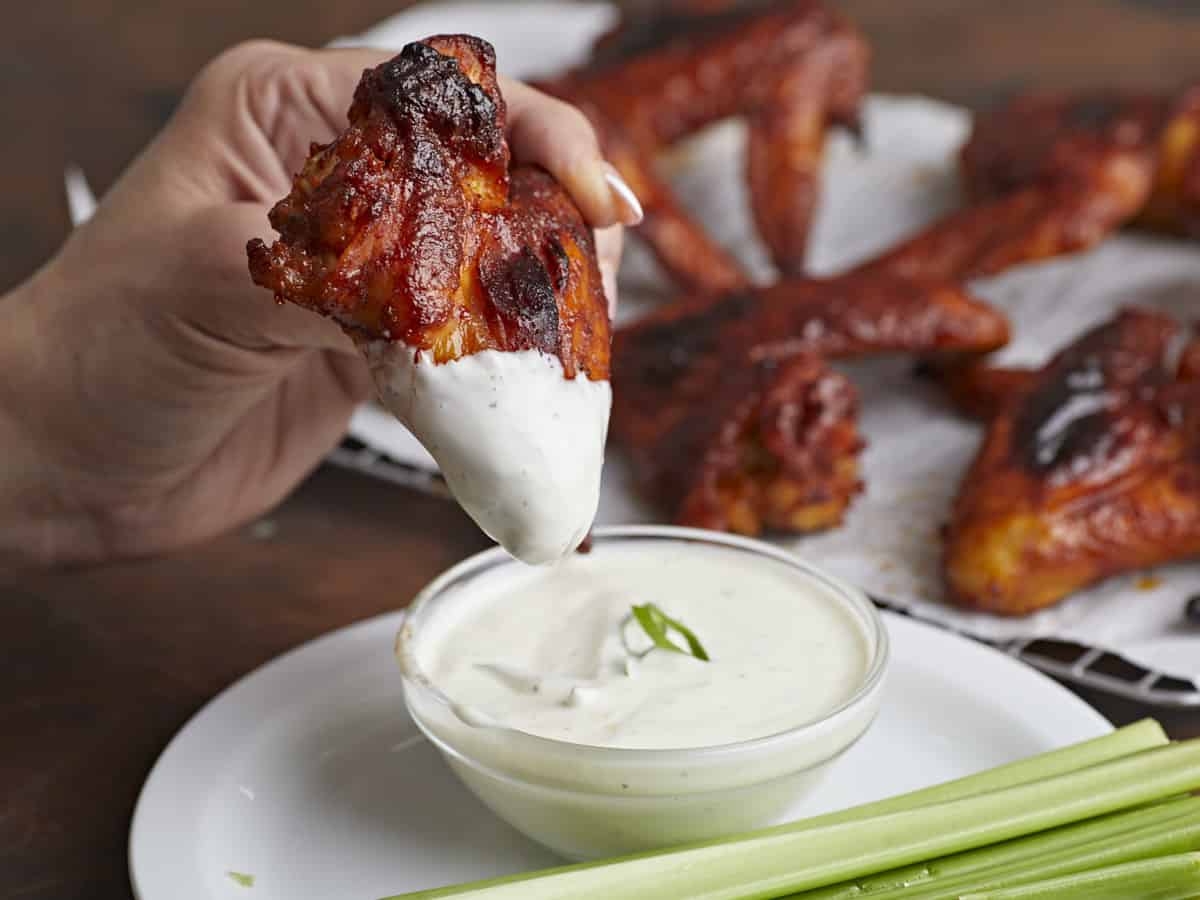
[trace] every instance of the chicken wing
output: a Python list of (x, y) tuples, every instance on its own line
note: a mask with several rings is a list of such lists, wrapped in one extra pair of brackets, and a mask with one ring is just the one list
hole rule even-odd
[(982, 447), (963, 482), (946, 535), (944, 569), (950, 598), (959, 605), (1004, 614), (1024, 614), (1052, 604), (1076, 590), (1111, 575), (1200, 553), (1200, 384), (1176, 381), (1166, 364), (1167, 344), (1177, 330), (1174, 321), (1154, 313), (1131, 310), (1080, 337), (999, 404)]
[(681, 380), (653, 414), (631, 413), (617, 418), (622, 438), (630, 445), (637, 478), (651, 498), (671, 512), (677, 524), (755, 535), (767, 528), (804, 533), (836, 525), (860, 488), (857, 454), (862, 445), (856, 428), (857, 394), (847, 378), (830, 370), (818, 355), (798, 353), (780, 360), (726, 359), (726, 367), (700, 367)]
[[(1149, 216), (1180, 221), (1189, 202), (1200, 208), (1200, 97), (1194, 92), (1178, 102), (1148, 95), (1077, 97), (1040, 95), (1021, 98), (999, 112), (981, 116), (960, 157), (969, 203), (860, 268), (903, 275), (963, 281), (997, 274), (1016, 265), (1089, 249), (1126, 223)], [(1189, 178), (1193, 199), (1187, 201)]]
[(544, 170), (511, 166), (505, 135), (505, 106), (496, 79), (492, 46), (471, 36), (442, 36), (409, 45), (395, 58), (365, 73), (353, 97), (347, 129), (330, 144), (314, 147), (290, 194), (272, 209), (269, 220), (281, 237), (271, 247), (256, 239), (247, 244), (251, 277), (277, 297), (333, 318), (356, 340), (368, 361), (383, 401), (417, 436), (439, 463), (453, 493), (484, 530), (527, 561), (544, 561), (572, 550), (588, 531), (598, 500), (600, 464), (609, 408), (610, 339), (608, 313), (590, 231), (567, 194)]
[(1183, 235), (1200, 236), (1200, 89), (1199, 85), (1174, 95), (1101, 92), (1086, 94), (1037, 94), (1021, 97), (993, 113), (980, 117), (962, 153), (962, 167), (968, 189), (976, 199), (991, 198), (1034, 185), (1065, 185), (1083, 193), (1090, 189), (1093, 204), (1107, 200), (1107, 213), (1096, 222), (1110, 229), (1129, 223)]
[(496, 82), (494, 52), (488, 43), (466, 36), (447, 36), (408, 45), (399, 56), (364, 74), (349, 111), (350, 125), (333, 143), (314, 147), (290, 194), (272, 209), (269, 218), (281, 238), (269, 247), (257, 238), (247, 245), (252, 278), (277, 296), (333, 318), (356, 339), (394, 341), (429, 352), (439, 364), (487, 349), (507, 351), (536, 348), (559, 358), (568, 379), (580, 371), (597, 380), (609, 376), (609, 325), (591, 235), (570, 198), (546, 172), (532, 167), (511, 168), (504, 133), (505, 106)]
[(703, 235), (653, 173), (654, 153), (720, 119), (745, 115), (748, 126), (747, 173), (755, 222), (781, 271), (800, 272), (817, 191), (817, 179), (825, 132), (831, 124), (857, 125), (858, 104), (865, 90), (868, 54), (864, 40), (855, 28), (814, 0), (791, 0), (785, 3), (691, 4), (628, 20), (598, 43), (591, 63), (542, 87), (578, 105), (591, 117), (614, 162), (642, 198), (650, 228), (642, 230), (664, 266), (685, 289), (717, 291), (749, 282), (738, 264)]
[(826, 281), (794, 279), (721, 297), (699, 297), (656, 311), (615, 335), (613, 437), (629, 449), (639, 485), (668, 509), (676, 522), (757, 534), (765, 528), (806, 531), (837, 525), (860, 486), (856, 456), (862, 445), (857, 432), (855, 393), (844, 377), (828, 370), (822, 360), (892, 352), (943, 353), (984, 353), (1006, 343), (1008, 326), (1001, 316), (952, 285), (927, 283), (880, 274), (856, 275)]

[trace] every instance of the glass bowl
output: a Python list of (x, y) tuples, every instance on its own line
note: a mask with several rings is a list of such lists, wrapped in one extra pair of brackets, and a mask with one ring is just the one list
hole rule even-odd
[(767, 544), (721, 533), (664, 526), (597, 529), (592, 552), (600, 565), (606, 548), (636, 544), (641, 546), (699, 544), (745, 554), (771, 566), (785, 566), (798, 583), (815, 587), (846, 610), (861, 627), (869, 655), (861, 683), (849, 699), (820, 718), (776, 734), (724, 745), (675, 749), (632, 749), (582, 745), (544, 737), (491, 723), (451, 702), (431, 681), (418, 663), (422, 626), (442, 606), (520, 564), (499, 547), (471, 557), (440, 576), (417, 596), (405, 617), (396, 644), (407, 706), (414, 720), (465, 785), (496, 814), (529, 837), (566, 858), (583, 859), (610, 856), (718, 837), (774, 824), (795, 817), (798, 804), (843, 753), (866, 732), (877, 712), (888, 655), (888, 636), (876, 608), (862, 592)]

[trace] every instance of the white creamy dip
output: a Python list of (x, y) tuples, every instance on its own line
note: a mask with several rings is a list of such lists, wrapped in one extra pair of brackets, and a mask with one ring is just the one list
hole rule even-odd
[[(508, 566), (457, 595), (444, 597), (422, 626), (415, 660), (434, 686), (451, 700), (463, 718), (584, 745), (630, 748), (691, 748), (726, 744), (776, 734), (821, 718), (850, 700), (864, 683), (872, 649), (865, 626), (827, 586), (782, 562), (716, 546), (681, 542), (654, 546), (598, 546), (591, 554), (571, 557), (550, 568), (532, 569)], [(711, 661), (660, 649), (638, 656), (650, 643), (638, 624), (628, 621), (631, 605), (651, 603), (695, 632)], [(672, 632), (672, 640), (684, 647), (684, 640)]]
[(567, 380), (559, 359), (536, 350), (514, 352), (484, 351), (441, 364), (403, 344), (377, 341), (362, 346), (384, 406), (410, 429), (437, 462), (451, 492), (480, 528), (518, 559), (533, 564), (554, 561), (575, 550), (589, 531), (598, 506), (601, 470), (611, 402), (610, 382), (589, 380), (584, 374)]

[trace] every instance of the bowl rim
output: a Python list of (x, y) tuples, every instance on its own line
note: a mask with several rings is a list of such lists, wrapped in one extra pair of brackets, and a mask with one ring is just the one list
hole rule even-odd
[[(396, 638), (395, 649), (405, 687), (405, 702), (415, 722), (425, 730), (421, 715), (413, 707), (410, 690), (419, 690), (464, 724), (543, 751), (583, 755), (596, 764), (677, 765), (684, 756), (692, 763), (719, 762), (732, 755), (761, 752), (831, 729), (870, 701), (881, 685), (890, 657), (890, 639), (880, 612), (862, 590), (812, 565), (789, 551), (763, 541), (723, 532), (669, 525), (628, 525), (595, 528), (592, 537), (595, 545), (633, 540), (663, 540), (705, 544), (750, 553), (782, 563), (818, 582), (858, 616), (874, 649), (858, 688), (847, 699), (818, 718), (778, 732), (724, 744), (690, 747), (646, 748), (616, 747), (559, 740), (505, 725), (465, 719), (454, 702), (435, 685), (417, 663), (415, 645), (418, 639), (411, 626), (413, 618), (450, 588), (502, 565), (522, 565), (499, 546), (476, 553), (451, 567), (425, 586), (407, 607)], [(472, 762), (475, 758), (456, 746), (455, 753)], [(452, 747), (454, 743), (442, 736), (441, 740)]]

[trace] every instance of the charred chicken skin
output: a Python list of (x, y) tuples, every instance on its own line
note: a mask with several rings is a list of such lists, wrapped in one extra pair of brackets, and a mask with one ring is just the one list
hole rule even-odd
[(333, 143), (314, 147), (290, 194), (271, 209), (270, 222), (281, 236), (271, 247), (256, 238), (247, 245), (253, 281), (272, 291), (279, 302), (290, 301), (335, 319), (355, 340), (402, 343), (443, 363), (487, 349), (506, 351), (537, 349), (558, 358), (568, 379), (579, 373), (601, 381), (609, 376), (609, 319), (590, 231), (563, 188), (541, 168), (511, 166), (505, 135), (505, 105), (496, 82), (494, 50), (486, 42), (469, 36), (441, 36), (408, 45), (399, 56), (363, 74), (349, 111), (349, 126)]
[(598, 42), (591, 63), (541, 87), (578, 105), (594, 121), (607, 154), (641, 199), (647, 216), (639, 232), (682, 288), (717, 292), (749, 283), (740, 265), (709, 238), (687, 214), (654, 172), (655, 153), (718, 120), (744, 116), (748, 124), (747, 173), (755, 222), (778, 267), (785, 272), (801, 272), (810, 222), (817, 196), (817, 181), (826, 130), (835, 123), (857, 127), (858, 106), (866, 86), (868, 50), (858, 30), (814, 0), (789, 0), (783, 3), (687, 3), (629, 19)]
[(846, 378), (829, 370), (823, 360), (892, 352), (948, 354), (983, 353), (1003, 345), (1009, 336), (1004, 318), (954, 286), (872, 273), (824, 281), (795, 279), (719, 297), (699, 297), (659, 310), (618, 332), (614, 340), (614, 390), (613, 437), (629, 449), (638, 483), (671, 514), (676, 523), (755, 534), (767, 529), (805, 532), (836, 526), (861, 486), (856, 456), (862, 445), (856, 426), (856, 394)]
[[(1155, 313), (1130, 310), (1079, 338), (1041, 369), (1018, 377), (1013, 370), (991, 383), (999, 388), (984, 443), (962, 484), (947, 532), (944, 565), (949, 595), (959, 605), (1001, 614), (1024, 614), (1049, 606), (1076, 590), (1112, 575), (1200, 554), (1200, 384), (1180, 380), (1166, 367), (1167, 344), (1178, 329), (1173, 321)], [(979, 397), (987, 393), (982, 380), (975, 386)]]

